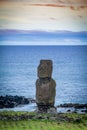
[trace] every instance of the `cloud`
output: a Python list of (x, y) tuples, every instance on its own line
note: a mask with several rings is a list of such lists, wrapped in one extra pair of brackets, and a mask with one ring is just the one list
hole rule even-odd
[[(11, 29), (35, 30), (56, 31), (54, 30), (67, 30), (78, 31), (87, 30), (87, 24), (84, 23), (87, 23), (87, 9), (86, 5), (83, 4), (87, 2), (86, 1), (76, 0), (78, 1), (72, 0), (74, 1), (65, 0), (47, 0), (49, 1), (43, 0), (13, 0), (13, 2), (10, 0), (0, 3), (0, 19), (1, 29)], [(69, 1), (69, 3), (67, 2)], [(80, 6), (77, 6), (78, 5)]]

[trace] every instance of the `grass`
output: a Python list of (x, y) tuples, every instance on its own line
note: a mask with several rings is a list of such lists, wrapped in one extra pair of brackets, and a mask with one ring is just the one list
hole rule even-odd
[[(69, 114), (67, 113), (62, 115), (64, 116), (75, 119), (77, 118), (81, 118), (82, 119), (81, 122), (77, 123), (79, 122), (73, 122), (59, 121), (43, 120), (38, 119), (34, 120), (35, 119), (31, 120), (29, 118), (29, 120), (11, 121), (13, 120), (0, 120), (0, 130), (87, 130), (87, 114), (77, 114), (71, 113)], [(12, 115), (10, 116), (18, 115), (27, 114), (31, 115), (35, 115), (35, 113), (33, 112), (17, 112), (9, 111), (11, 112), (3, 111), (5, 112), (0, 112), (1, 117), (3, 115)]]
[(52, 121), (51, 123), (51, 121), (47, 121), (35, 120), (28, 120), (26, 121), (0, 121), (0, 130), (87, 130), (87, 125), (82, 124), (84, 123), (76, 124), (72, 123), (58, 122), (54, 121), (56, 122)]
[(1, 113), (0, 111), (0, 115), (5, 115), (3, 116), (8, 115), (13, 116), (17, 115), (16, 116), (24, 115), (22, 114), (27, 115), (25, 114), (30, 115), (35, 115), (35, 112), (28, 112), (24, 111), (26, 112), (22, 111), (17, 111), (19, 112), (11, 111), (2, 111)]

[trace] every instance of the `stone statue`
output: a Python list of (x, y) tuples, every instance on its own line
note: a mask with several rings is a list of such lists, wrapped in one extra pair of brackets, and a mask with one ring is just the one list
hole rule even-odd
[(46, 110), (50, 108), (50, 107), (54, 107), (55, 99), (56, 90), (55, 89), (56, 85), (55, 81), (51, 78), (52, 76), (53, 65), (51, 60), (40, 60), (40, 65), (38, 67), (37, 72), (38, 70), (37, 74), (39, 78), (38, 80), (37, 78), (36, 85), (36, 102), (39, 110), (42, 111), (40, 110), (44, 111), (48, 111)]

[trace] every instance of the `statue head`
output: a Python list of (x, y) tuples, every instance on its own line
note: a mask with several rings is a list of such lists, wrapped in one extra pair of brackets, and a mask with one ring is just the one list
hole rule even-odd
[(40, 63), (38, 67), (38, 77), (42, 78), (46, 78), (46, 77), (50, 78), (52, 75), (52, 61), (50, 60), (40, 60)]

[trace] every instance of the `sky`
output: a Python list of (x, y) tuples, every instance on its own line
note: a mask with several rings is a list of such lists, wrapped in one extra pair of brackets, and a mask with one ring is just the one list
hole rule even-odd
[(0, 0), (0, 30), (6, 30), (4, 29), (13, 30), (22, 30), (20, 31), (26, 30), (24, 31), (28, 30), (32, 31), (36, 30), (50, 32), (61, 31), (59, 30), (63, 31), (63, 30), (76, 32), (83, 31), (87, 31), (87, 0)]

